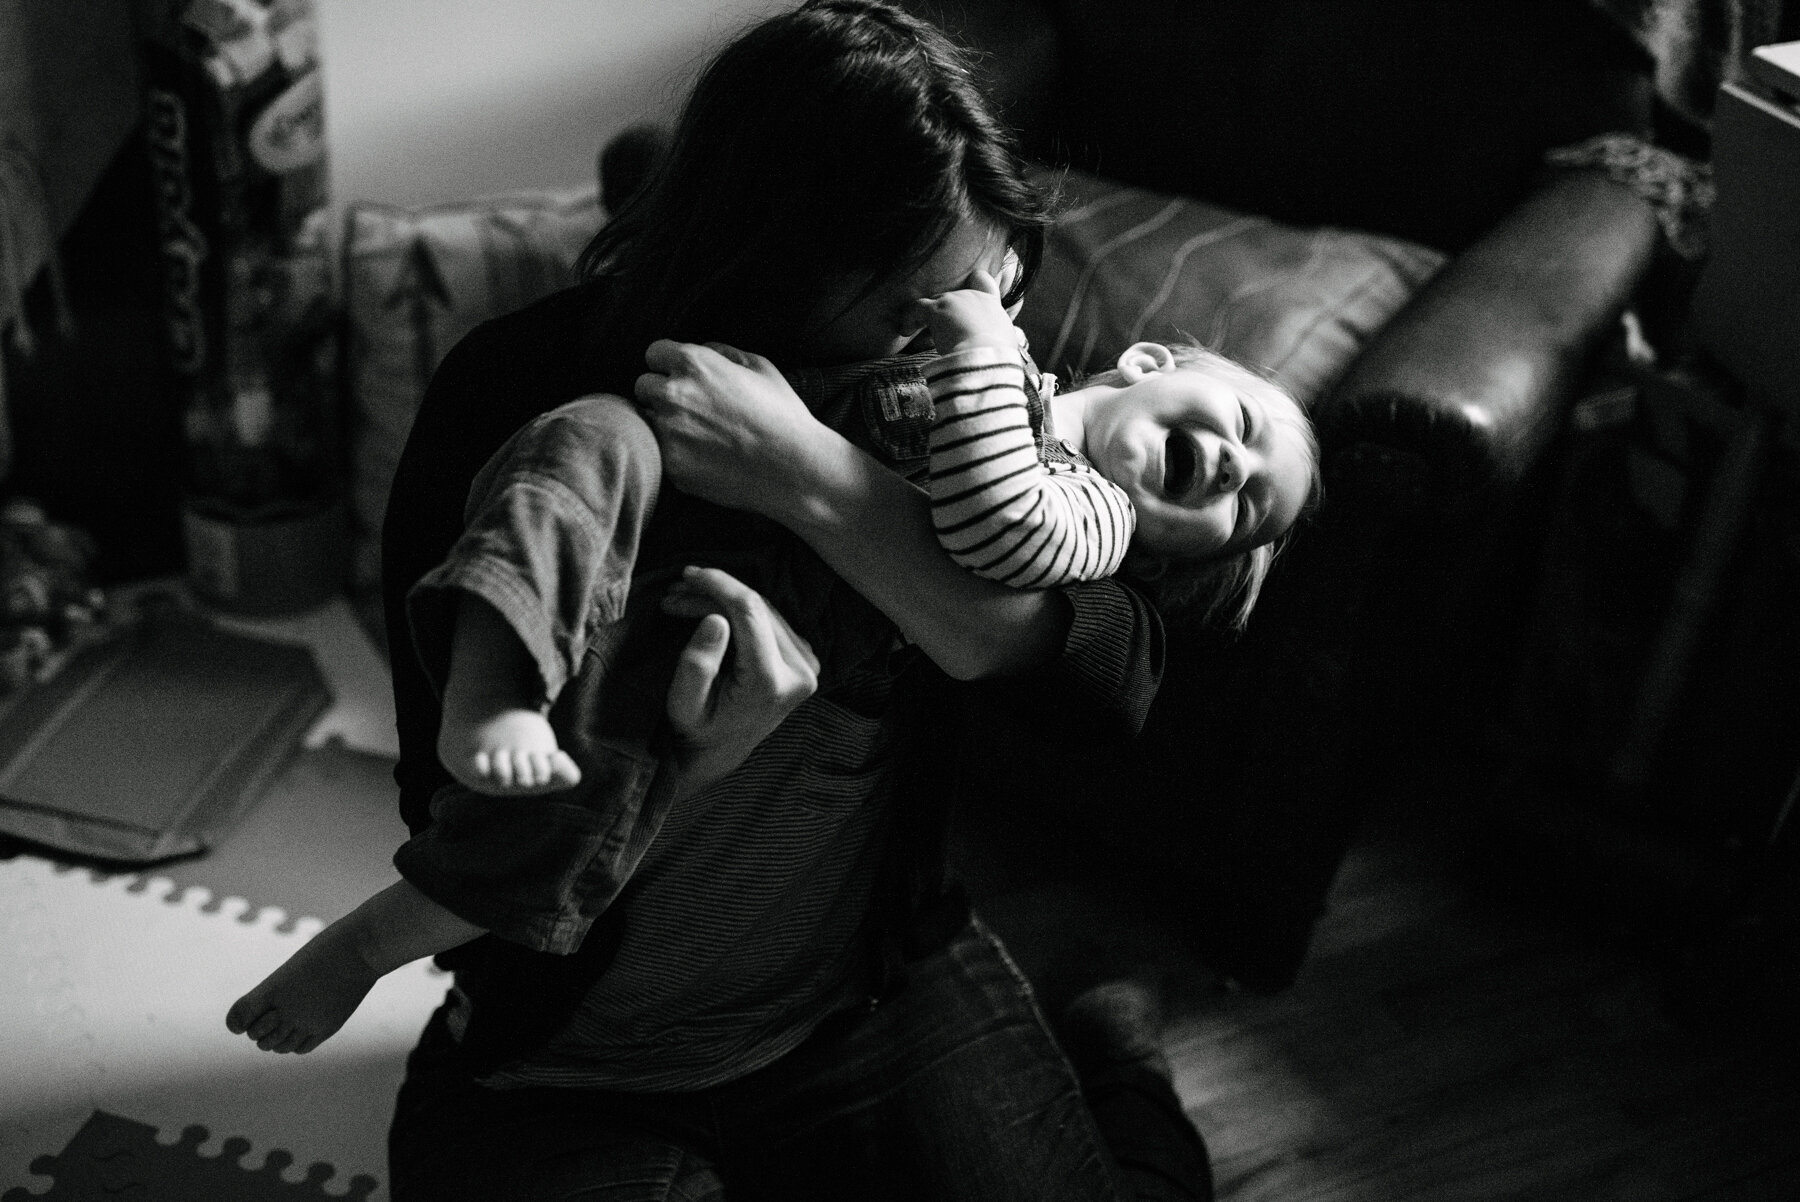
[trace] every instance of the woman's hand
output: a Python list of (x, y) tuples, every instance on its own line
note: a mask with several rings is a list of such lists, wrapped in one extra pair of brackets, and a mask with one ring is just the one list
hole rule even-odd
[(777, 369), (767, 359), (720, 343), (700, 345), (663, 339), (651, 344), (646, 353), (647, 371), (636, 380), (636, 396), (660, 443), (665, 474), (684, 491), (725, 507), (753, 511), (782, 521), (797, 497), (795, 473), (816, 459), (814, 444), (835, 436), (815, 418)]
[(661, 606), (668, 613), (700, 619), (681, 655), (666, 698), (666, 712), (677, 735), (677, 790), (685, 797), (708, 787), (740, 765), (763, 739), (817, 689), (819, 664), (810, 646), (761, 595), (720, 569), (689, 567), (665, 596)]

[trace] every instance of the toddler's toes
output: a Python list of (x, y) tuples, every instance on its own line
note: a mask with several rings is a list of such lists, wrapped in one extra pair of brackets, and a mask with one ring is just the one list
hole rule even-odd
[(228, 1030), (234, 1034), (244, 1034), (258, 1012), (248, 997), (244, 997), (235, 1002), (228, 1011), (225, 1019)]
[[(562, 753), (514, 749), (495, 753), (496, 762), (508, 764), (509, 770), (502, 775), (503, 783), (496, 782), (495, 791), (513, 795), (534, 795), (547, 792), (574, 782), (559, 779), (556, 756), (568, 760)], [(567, 763), (573, 770), (573, 760)]]
[(532, 795), (569, 787), (579, 782), (581, 774), (573, 760), (562, 750), (540, 751), (502, 747), (477, 752), (470, 761), (476, 774), (476, 779), (463, 782), (481, 791), (496, 795)]
[(548, 783), (557, 788), (567, 788), (578, 784), (581, 778), (580, 769), (566, 752), (559, 749), (551, 753), (548, 759), (547, 776)]
[(263, 1040), (283, 1025), (279, 1011), (271, 1007), (263, 1010), (247, 1027), (244, 1033), (247, 1037), (261, 1046)]
[(256, 1040), (258, 1048), (265, 1051), (276, 1051), (284, 1041), (292, 1035), (293, 1029), (291, 1025), (278, 1019), (277, 1015), (277, 1020), (272, 1028)]

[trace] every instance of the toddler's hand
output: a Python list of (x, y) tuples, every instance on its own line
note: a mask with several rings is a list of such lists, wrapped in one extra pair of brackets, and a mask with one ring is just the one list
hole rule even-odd
[(999, 282), (985, 271), (976, 269), (960, 287), (934, 297), (921, 298), (916, 304), (917, 315), (930, 329), (938, 354), (947, 354), (976, 347), (987, 347), (1015, 354), (1019, 352), (1019, 335), (1001, 301), (1003, 293)]

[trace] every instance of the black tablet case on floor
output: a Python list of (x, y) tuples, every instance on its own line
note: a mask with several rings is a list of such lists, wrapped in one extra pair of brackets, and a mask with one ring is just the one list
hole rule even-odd
[(143, 863), (200, 852), (226, 835), (299, 749), (304, 732), (331, 702), (331, 694), (308, 648), (227, 632), (197, 614), (175, 610), (155, 614), (111, 638), (79, 650), (51, 678), (5, 698), (0, 707), (0, 833), (97, 860)]

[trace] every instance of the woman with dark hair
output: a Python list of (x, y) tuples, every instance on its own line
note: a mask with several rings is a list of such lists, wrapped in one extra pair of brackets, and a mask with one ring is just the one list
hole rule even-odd
[[(1210, 1195), (1204, 1149), (1143, 1047), (1100, 1043), (1084, 1091), (1015, 968), (945, 877), (944, 839), (967, 731), (958, 716), (968, 690), (995, 690), (1097, 754), (1139, 727), (1157, 683), (1161, 628), (1137, 594), (1109, 580), (1038, 593), (1009, 589), (963, 572), (937, 548), (924, 495), (900, 475), (922, 455), (930, 411), (907, 323), (918, 302), (1016, 254), (1022, 290), (1040, 253), (1045, 213), (952, 45), (925, 23), (867, 0), (821, 0), (755, 26), (707, 68), (650, 183), (589, 248), (586, 283), (478, 328), (452, 350), (429, 387), (397, 473), (384, 529), (384, 583), (401, 749), (396, 775), (412, 837), (395, 856), (403, 880), (377, 898), (357, 938), (362, 976), (436, 949), (456, 981), (410, 1059), (389, 1140), (394, 1198), (1048, 1199)], [(447, 716), (460, 704), (446, 677), (526, 687), (579, 768), (580, 785), (528, 798), (490, 797), (459, 784), (437, 754)], [(724, 422), (694, 422), (653, 437), (626, 395), (654, 408), (717, 385), (737, 354), (725, 342), (780, 363), (785, 382)], [(321, 1035), (239, 1013), (264, 1046), (295, 1051)], [(464, 672), (473, 625), (509, 656)], [(1137, 1141), (1104, 1139), (1096, 1116), (1128, 1115)], [(504, 445), (512, 472), (482, 470)]]
[(917, 271), (961, 222), (974, 218), (999, 234), (1021, 263), (1006, 301), (1024, 295), (1041, 262), (1048, 212), (1043, 198), (1024, 179), (1010, 136), (991, 115), (956, 47), (934, 28), (896, 9), (811, 6), (754, 27), (721, 52), (698, 79), (666, 151), (646, 184), (594, 239), (580, 260), (584, 275), (606, 275), (614, 282), (605, 340), (640, 351), (657, 338), (750, 347), (782, 364), (878, 358), (866, 346), (836, 345), (827, 325), (834, 306)]

